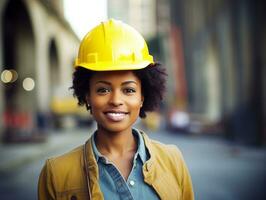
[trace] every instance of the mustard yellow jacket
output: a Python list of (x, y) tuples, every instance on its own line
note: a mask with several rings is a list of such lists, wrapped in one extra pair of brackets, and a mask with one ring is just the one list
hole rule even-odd
[[(162, 200), (193, 200), (194, 198), (193, 190), (190, 176), (187, 168), (180, 151), (173, 145), (166, 145), (150, 139), (148, 137), (145, 133), (141, 132), (146, 146), (150, 154), (150, 158), (143, 166), (144, 181), (148, 184), (152, 186)], [(49, 159), (46, 162), (40, 174), (38, 186), (38, 196), (39, 200), (83, 200), (88, 199), (86, 180), (84, 173), (84, 169), (83, 150), (84, 146), (80, 146), (70, 152), (58, 157)], [(97, 163), (94, 156), (91, 143), (91, 138), (86, 146), (87, 150), (87, 159), (89, 171), (90, 188), (91, 190), (93, 200), (100, 200), (104, 199), (99, 184), (99, 176)]]

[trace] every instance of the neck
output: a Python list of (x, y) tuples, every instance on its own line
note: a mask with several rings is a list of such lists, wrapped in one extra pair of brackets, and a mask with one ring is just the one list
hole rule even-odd
[(111, 155), (116, 156), (120, 156), (120, 157), (128, 153), (133, 151), (135, 152), (137, 148), (137, 144), (132, 133), (132, 129), (131, 128), (122, 132), (110, 132), (106, 130), (102, 129), (98, 127), (98, 128), (95, 140), (96, 145), (99, 151), (102, 154), (106, 156)]

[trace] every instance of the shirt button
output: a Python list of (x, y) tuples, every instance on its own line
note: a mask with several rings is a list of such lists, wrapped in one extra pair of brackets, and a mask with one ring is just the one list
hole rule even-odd
[(132, 185), (132, 188), (135, 184), (135, 183), (132, 179), (129, 183), (131, 187)]

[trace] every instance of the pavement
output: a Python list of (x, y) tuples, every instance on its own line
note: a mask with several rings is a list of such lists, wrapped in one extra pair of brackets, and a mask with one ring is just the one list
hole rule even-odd
[(73, 130), (69, 130), (51, 131), (46, 136), (46, 140), (43, 142), (37, 142), (15, 143), (10, 143), (6, 144), (4, 143), (0, 143), (0, 174), (11, 172), (24, 165), (38, 159), (43, 158), (48, 156), (46, 155), (53, 155), (57, 153), (55, 152), (60, 152), (61, 149), (71, 149), (77, 146), (82, 144), (90, 137), (91, 131), (87, 129), (85, 130), (81, 129), (77, 130)]

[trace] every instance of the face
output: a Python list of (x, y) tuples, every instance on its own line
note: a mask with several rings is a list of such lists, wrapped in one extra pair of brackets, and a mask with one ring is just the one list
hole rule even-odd
[(91, 107), (92, 114), (98, 125), (98, 130), (104, 130), (110, 132), (116, 132), (131, 131), (131, 127), (138, 117), (143, 102), (143, 98), (141, 92), (141, 81), (136, 77), (132, 71), (109, 71), (107, 72), (95, 72), (90, 80), (90, 84), (89, 95), (87, 96), (87, 100)]

